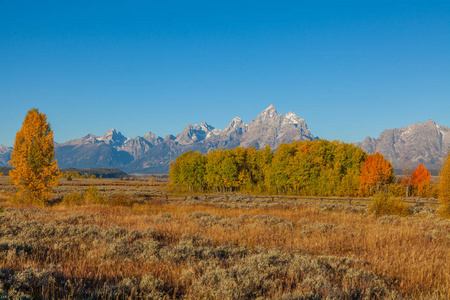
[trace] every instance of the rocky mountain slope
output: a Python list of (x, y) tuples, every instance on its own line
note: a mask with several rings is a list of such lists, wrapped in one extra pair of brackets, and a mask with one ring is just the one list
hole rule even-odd
[(440, 169), (442, 163), (450, 149), (450, 128), (436, 124), (432, 119), (424, 123), (417, 123), (405, 127), (387, 130), (383, 131), (377, 139), (368, 137), (361, 143), (355, 143), (368, 153), (373, 153), (378, 152), (384, 155), (389, 161), (393, 163), (394, 167), (399, 169), (408, 168), (415, 168), (419, 163), (423, 163), (428, 169)]

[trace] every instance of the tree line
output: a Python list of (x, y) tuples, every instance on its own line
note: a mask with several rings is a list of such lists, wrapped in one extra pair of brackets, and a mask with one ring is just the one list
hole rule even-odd
[(220, 149), (211, 151), (205, 154), (198, 152), (187, 152), (178, 157), (171, 165), (169, 175), (172, 183), (177, 186), (188, 191), (205, 191), (226, 192), (237, 191), (259, 193), (306, 195), (311, 196), (347, 196), (370, 195), (381, 189), (387, 189), (389, 184), (394, 182), (393, 166), (380, 154), (368, 155), (360, 148), (350, 144), (337, 141), (316, 140), (312, 141), (297, 141), (287, 144), (282, 144), (273, 152), (269, 146), (259, 150), (254, 147), (229, 149), (225, 150)]
[(129, 175), (119, 169), (113, 168), (97, 168), (83, 169), (69, 168), (67, 169), (60, 169), (61, 177), (68, 178), (66, 177), (70, 176), (74, 178), (89, 178), (93, 175), (97, 178), (116, 178), (125, 177)]

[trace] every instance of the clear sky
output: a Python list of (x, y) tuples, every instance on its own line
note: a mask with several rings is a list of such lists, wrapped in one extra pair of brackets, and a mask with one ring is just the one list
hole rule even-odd
[(367, 136), (378, 136), (382, 130), (434, 119), (439, 124), (450, 127), (450, 1), (168, 1), (33, 1), (0, 1), (0, 90), (1, 118), (0, 143), (10, 147), (28, 109), (36, 107), (46, 114), (52, 125), (56, 142), (63, 142), (89, 133), (101, 135), (113, 126), (129, 138), (151, 131), (158, 135), (177, 134), (189, 123), (206, 122), (222, 130), (234, 116), (239, 116), (247, 123), (270, 104), (274, 104), (279, 113), (293, 112), (305, 119), (312, 133), (322, 138), (350, 142), (361, 141)]

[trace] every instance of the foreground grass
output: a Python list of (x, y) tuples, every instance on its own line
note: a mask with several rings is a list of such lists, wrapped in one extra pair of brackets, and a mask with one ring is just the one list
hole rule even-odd
[(92, 297), (96, 298), (189, 299), (308, 299), (332, 298), (349, 299), (369, 298), (450, 299), (450, 221), (435, 217), (431, 210), (418, 208), (415, 215), (408, 217), (387, 216), (377, 218), (368, 214), (364, 206), (237, 199), (219, 198), (207, 201), (187, 200), (151, 201), (145, 204), (136, 204), (131, 208), (87, 205), (76, 207), (55, 206), (51, 208), (37, 208), (6, 204), (0, 216), (0, 289), (0, 297), (71, 298)]

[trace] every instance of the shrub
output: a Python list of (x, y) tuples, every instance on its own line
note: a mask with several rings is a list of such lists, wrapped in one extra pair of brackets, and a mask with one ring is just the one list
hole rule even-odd
[(385, 215), (396, 215), (405, 216), (409, 214), (408, 208), (407, 207), (402, 200), (397, 199), (392, 197), (387, 193), (383, 192), (378, 192), (375, 196), (369, 207), (369, 212), (374, 213), (378, 216)]
[(395, 184), (390, 184), (388, 187), (388, 192), (391, 196), (398, 197), (403, 197), (406, 195), (405, 188), (404, 186), (399, 183), (393, 183)]
[(78, 192), (73, 192), (63, 197), (62, 204), (68, 206), (75, 206), (82, 205), (86, 204), (86, 200), (82, 193)]
[(133, 204), (133, 200), (123, 192), (119, 192), (114, 194), (113, 195), (109, 200), (109, 205), (112, 206), (116, 206), (131, 207)]
[(97, 204), (102, 205), (106, 204), (106, 200), (105, 197), (94, 187), (92, 186), (86, 190), (86, 192), (85, 199), (87, 203), (93, 204)]

